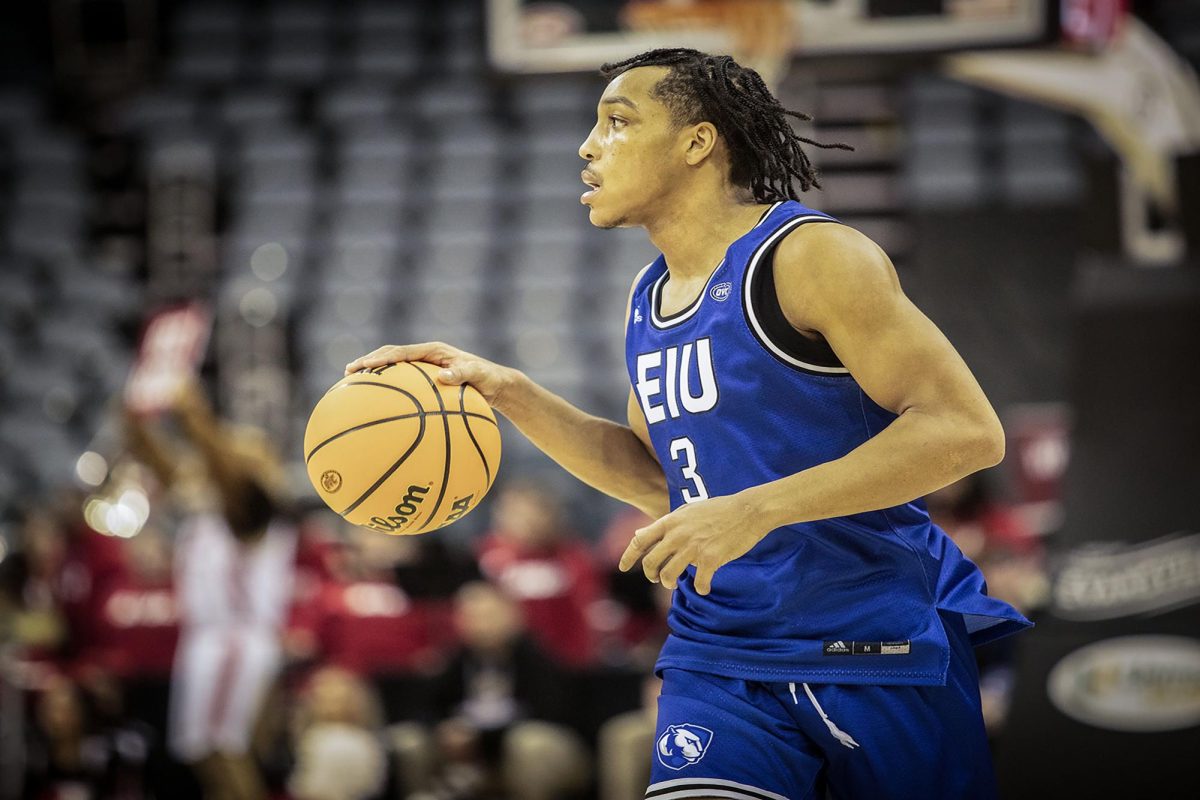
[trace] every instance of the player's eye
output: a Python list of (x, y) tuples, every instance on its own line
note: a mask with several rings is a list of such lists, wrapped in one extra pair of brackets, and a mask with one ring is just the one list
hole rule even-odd
[(619, 128), (626, 124), (626, 120), (616, 116), (609, 116), (609, 120), (613, 128)]

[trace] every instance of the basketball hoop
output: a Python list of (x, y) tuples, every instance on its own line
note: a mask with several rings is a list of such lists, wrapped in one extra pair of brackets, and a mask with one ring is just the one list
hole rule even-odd
[(634, 31), (660, 33), (680, 32), (717, 34), (725, 38), (729, 52), (740, 63), (756, 70), (771, 88), (787, 73), (794, 39), (793, 32), (795, 21), (787, 0), (632, 0), (621, 10), (622, 25)]

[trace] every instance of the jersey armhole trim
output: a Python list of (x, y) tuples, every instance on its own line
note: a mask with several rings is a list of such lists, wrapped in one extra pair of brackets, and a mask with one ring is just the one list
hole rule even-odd
[[(783, 316), (776, 294), (772, 290), (773, 308), (763, 308), (755, 291), (768, 276), (758, 274), (762, 269), (772, 270), (774, 250), (783, 237), (802, 225), (815, 222), (832, 223), (837, 221), (827, 216), (814, 214), (797, 217), (787, 222), (760, 244), (750, 259), (743, 278), (742, 294), (743, 310), (751, 332), (764, 348), (782, 363), (804, 372), (824, 376), (850, 376), (849, 370), (839, 362), (827, 343), (807, 340), (798, 333), (792, 338), (787, 332), (794, 332)], [(771, 275), (771, 289), (775, 283)]]
[(636, 300), (639, 288), (647, 272), (652, 269), (659, 259), (657, 257), (647, 264), (639, 271), (631, 285), (629, 297), (627, 303), (627, 313), (632, 313), (632, 307)]

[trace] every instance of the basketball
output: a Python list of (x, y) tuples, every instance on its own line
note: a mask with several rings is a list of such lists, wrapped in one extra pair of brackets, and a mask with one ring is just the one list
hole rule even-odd
[(450, 386), (440, 384), (435, 377), (440, 368), (424, 362), (403, 362), (345, 376), (324, 394), (309, 417), (304, 440), (304, 454), (309, 478), (322, 500), (349, 522), (389, 534), (406, 535), (430, 532), (462, 518), (478, 504), (494, 483), (502, 445), (494, 413), (479, 392), (468, 385)]

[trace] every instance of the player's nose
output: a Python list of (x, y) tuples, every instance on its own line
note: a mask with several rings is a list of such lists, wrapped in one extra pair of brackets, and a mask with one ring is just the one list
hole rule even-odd
[(593, 129), (578, 149), (578, 153), (581, 158), (589, 162), (595, 161), (598, 150), (594, 141), (595, 129)]

